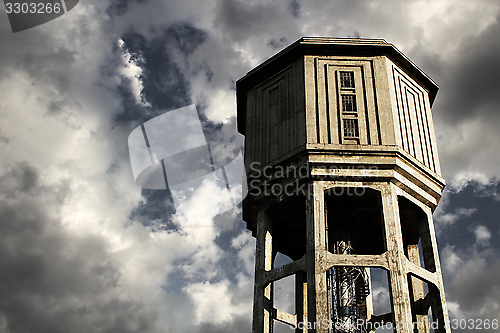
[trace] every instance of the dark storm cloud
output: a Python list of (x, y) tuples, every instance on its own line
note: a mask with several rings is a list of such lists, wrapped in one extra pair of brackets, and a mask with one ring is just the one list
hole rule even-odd
[(248, 31), (250, 27), (266, 27), (268, 22), (273, 17), (272, 13), (261, 10), (265, 8), (261, 4), (253, 5), (247, 2), (242, 2), (231, 0), (222, 0), (219, 5), (218, 22), (228, 28), (230, 33), (234, 34), (235, 37), (239, 36), (243, 37)]
[[(438, 144), (442, 172), (450, 188), (456, 188), (470, 180), (485, 182), (487, 178), (494, 182), (498, 182), (498, 165), (500, 156), (497, 152), (500, 141), (500, 133), (497, 129), (500, 125), (500, 84), (496, 78), (500, 72), (500, 66), (497, 60), (500, 49), (500, 43), (497, 37), (500, 32), (500, 23), (498, 14), (476, 31), (456, 25), (457, 33), (453, 32), (455, 39), (446, 41), (445, 36), (435, 36), (444, 44), (442, 49), (430, 46), (429, 38), (418, 38), (412, 48), (405, 53), (432, 78), (440, 87), (432, 111)], [(449, 4), (450, 8), (457, 10), (453, 5)]]
[[(439, 247), (447, 298), (451, 319), (486, 319), (491, 320), (497, 318), (500, 295), (500, 263), (498, 259), (500, 252), (500, 226), (498, 219), (500, 212), (497, 195), (499, 184), (482, 185), (475, 182), (471, 182), (459, 191), (446, 190), (444, 206), (438, 209), (448, 211), (450, 219), (443, 219), (442, 211), (436, 214), (435, 223), (438, 230), (438, 243)], [(457, 329), (457, 333), (469, 331)], [(464, 214), (456, 213), (461, 211), (469, 211)], [(498, 332), (498, 330), (486, 330), (490, 332)]]
[[(283, 11), (282, 8), (286, 9), (286, 3), (283, 3), (281, 7), (271, 3), (261, 2), (248, 2), (233, 0), (221, 0), (218, 4), (218, 10), (216, 18), (217, 28), (222, 29), (224, 33), (229, 35), (232, 40), (238, 41), (242, 41), (252, 36), (260, 36), (264, 35), (271, 36), (275, 33), (269, 28), (277, 27), (281, 24), (285, 24), (284, 20), (287, 16), (290, 21), (294, 19), (292, 15), (297, 7), (291, 6), (291, 13), (287, 11)], [(283, 13), (287, 14), (285, 17)]]
[(122, 108), (114, 117), (114, 122), (119, 126), (126, 126), (132, 130), (146, 121), (158, 115), (154, 110), (147, 106), (142, 104), (138, 104), (130, 89), (129, 82), (125, 80), (125, 81), (121, 83), (117, 89), (119, 94), (121, 98), (121, 104)]
[[(21, 74), (30, 79), (33, 84), (41, 89), (46, 89), (46, 95), (41, 98), (50, 98), (50, 103), (47, 109), (47, 113), (52, 116), (66, 117), (65, 111), (69, 108), (78, 109), (78, 104), (73, 97), (68, 93), (71, 86), (72, 79), (67, 75), (70, 68), (76, 63), (77, 51), (68, 47), (63, 43), (52, 43), (53, 38), (49, 33), (35, 29), (16, 34), (8, 33), (1, 34), (0, 61), (0, 77), (7, 78), (15, 74), (23, 73)], [(1, 14), (0, 21), (5, 17)], [(85, 28), (83, 22), (81, 28)]]
[[(2, 61), (0, 65), (0, 72), (2, 76), (11, 74), (18, 70), (28, 74), (40, 85), (52, 85), (61, 93), (67, 92), (71, 86), (72, 77), (68, 75), (68, 71), (81, 57), (81, 52), (87, 52), (80, 47), (90, 44), (93, 37), (90, 33), (93, 22), (83, 15), (77, 15), (76, 10), (71, 13), (74, 23), (68, 27), (63, 35), (56, 30), (36, 28), (14, 34), (10, 33), (2, 33), (2, 46), (0, 50), (0, 57)], [(111, 26), (102, 24), (100, 33), (108, 40), (111, 35)], [(6, 16), (0, 15), (0, 26), (4, 27)], [(70, 38), (78, 36), (78, 42), (72, 42)]]
[(130, 96), (130, 92), (125, 88), (122, 94), (125, 101), (123, 111), (114, 118), (120, 123), (142, 123), (166, 111), (182, 107), (190, 104), (190, 89), (187, 77), (173, 57), (173, 53), (178, 50), (185, 58), (206, 39), (206, 33), (187, 24), (174, 24), (168, 28), (159, 36), (149, 40), (135, 32), (130, 32), (122, 36), (124, 47), (143, 70), (141, 77), (143, 84), (143, 89), (141, 93), (150, 106), (137, 105)]
[(110, 15), (120, 15), (126, 12), (129, 7), (129, 4), (135, 2), (139, 2), (144, 1), (146, 0), (115, 0), (110, 2), (110, 4), (107, 11), (108, 11)]
[(54, 216), (54, 212), (38, 198), (44, 197), (46, 202), (54, 201), (64, 201), (68, 192), (66, 183), (46, 187), (40, 184), (38, 171), (25, 163), (21, 163), (0, 179), (1, 187), (8, 190), (0, 198), (0, 311), (7, 324), (8, 332), (28, 332), (67, 333), (69, 327), (72, 332), (128, 332), (147, 331), (158, 314), (145, 311), (141, 303), (120, 299), (119, 295), (106, 294), (117, 286), (120, 276), (119, 268), (108, 256), (107, 244), (100, 236), (68, 234), (62, 227), (61, 222)]
[[(143, 36), (135, 32), (130, 32), (121, 37), (124, 42), (123, 48), (130, 53), (131, 57), (142, 69), (141, 79), (143, 83), (143, 89), (141, 93), (148, 106), (137, 104), (131, 95), (130, 90), (126, 84), (121, 85), (121, 94), (123, 101), (123, 111), (114, 117), (118, 124), (135, 127), (165, 112), (190, 104), (190, 89), (186, 75), (173, 58), (173, 52), (178, 51), (186, 57), (206, 39), (206, 33), (187, 24), (174, 24), (168, 28), (158, 37), (148, 40)], [(139, 221), (145, 225), (151, 225), (155, 230), (162, 229), (176, 229), (171, 220), (171, 216), (175, 211), (172, 198), (169, 190), (154, 190), (142, 189), (143, 201), (131, 213), (131, 219)]]
[(177, 229), (177, 226), (171, 222), (171, 216), (175, 211), (175, 207), (169, 190), (154, 190), (142, 189), (142, 195), (145, 201), (143, 202), (139, 202), (137, 207), (131, 212), (130, 218), (148, 226), (152, 226), (156, 230), (170, 230)]
[(442, 66), (437, 75), (441, 87), (436, 105), (438, 120), (451, 124), (457, 124), (475, 118), (481, 118), (488, 122), (493, 121), (498, 124), (500, 120), (500, 82), (497, 77), (500, 72), (500, 65), (498, 58), (500, 51), (500, 40), (498, 36), (500, 32), (500, 22), (497, 17), (496, 21), (479, 34), (465, 38), (460, 42), (457, 51), (448, 59), (442, 59), (440, 65)]
[(38, 185), (39, 181), (39, 174), (37, 170), (26, 162), (22, 162), (13, 166), (7, 174), (0, 176), (0, 186), (6, 195), (13, 197), (20, 193), (26, 192), (30, 193), (34, 192), (39, 189)]
[(489, 243), (492, 249), (500, 252), (500, 225), (499, 220), (500, 212), (500, 208), (497, 195), (500, 185), (496, 184), (492, 184), (488, 186), (480, 186), (476, 183), (471, 183), (459, 192), (454, 192), (448, 191), (445, 205), (448, 207), (453, 207), (452, 209), (446, 208), (449, 212), (455, 208), (467, 210), (474, 213), (457, 216), (456, 220), (448, 224), (442, 220), (438, 214), (435, 222), (439, 231), (439, 245), (442, 250), (447, 246), (452, 246), (460, 250), (472, 249), (482, 244), (476, 244), (476, 238), (475, 231), (478, 226), (485, 226), (492, 234)]
[(291, 12), (294, 17), (298, 17), (300, 14), (300, 2), (297, 0), (292, 0), (290, 3), (289, 8)]
[(447, 286), (447, 290), (450, 294), (450, 301), (455, 301), (460, 304), (462, 311), (469, 312), (475, 312), (481, 309), (485, 310), (484, 317), (495, 318), (495, 312), (493, 304), (497, 304), (500, 297), (500, 261), (496, 258), (491, 258), (484, 253), (480, 253), (470, 258), (468, 262), (456, 272), (456, 274), (452, 280)]
[[(454, 263), (447, 268), (446, 261), (444, 263), (445, 268), (443, 274), (451, 320), (472, 319), (476, 321), (487, 320), (491, 323), (492, 320), (498, 320), (498, 311), (500, 295), (500, 261), (498, 260), (499, 252), (487, 249), (479, 251), (473, 248), (463, 249), (448, 247), (442, 254), (442, 258), (450, 260)], [(459, 327), (454, 332), (468, 332), (471, 330), (465, 329), (459, 329)], [(490, 329), (485, 329), (486, 332), (498, 332), (498, 329)]]
[[(144, 87), (142, 95), (148, 106), (138, 105), (130, 95), (130, 91), (125, 83), (120, 88), (124, 107), (122, 112), (115, 116), (116, 123), (131, 126), (131, 124), (136, 126), (166, 111), (181, 107), (191, 103), (190, 96), (191, 92), (188, 79), (191, 69), (187, 67), (181, 68), (178, 62), (179, 57), (186, 58), (200, 45), (207, 39), (206, 33), (187, 24), (174, 24), (164, 30), (161, 36), (148, 40), (143, 36), (134, 32), (129, 33), (122, 37), (125, 49), (131, 54), (131, 58), (137, 62), (142, 69), (141, 77)], [(176, 227), (171, 221), (171, 217), (175, 210), (169, 190), (151, 190), (143, 189), (142, 194), (145, 200), (139, 204), (131, 213), (131, 218), (156, 229), (175, 229)], [(215, 124), (209, 121), (203, 112), (205, 106), (197, 105), (203, 129), (207, 142), (220, 141), (235, 142), (235, 146), (239, 149), (242, 145), (242, 139), (235, 131), (231, 134), (221, 132), (222, 124)]]
[[(75, 97), (79, 93), (83, 93), (84, 83), (88, 80), (96, 79), (95, 86), (101, 88), (94, 91), (92, 98), (96, 100), (108, 98), (110, 73), (116, 71), (116, 67), (118, 52), (112, 52), (114, 39), (112, 35), (112, 29), (108, 22), (93, 21), (88, 18), (83, 10), (85, 6), (81, 4), (71, 11), (71, 16), (65, 16), (42, 27), (38, 27), (15, 34), (9, 33), (1, 33), (0, 60), (0, 76), (4, 81), (20, 75), (34, 87), (26, 97), (34, 97), (39, 99), (41, 109), (45, 108), (48, 116), (58, 117), (75, 129), (80, 126), (76, 121), (78, 113), (82, 111), (82, 104), (85, 104), (81, 96)], [(111, 106), (98, 110), (90, 110), (90, 112), (115, 112), (115, 107)], [(67, 20), (69, 25), (59, 31), (57, 25)], [(90, 61), (100, 61), (101, 69), (92, 67)], [(0, 27), (4, 27), (4, 15), (0, 15)], [(90, 4), (91, 11), (99, 11), (99, 7), (94, 7)], [(25, 100), (21, 97), (18, 104), (22, 105)], [(41, 94), (35, 97), (33, 90)], [(11, 126), (22, 126), (22, 124), (11, 124)], [(95, 39), (95, 35), (101, 36), (99, 40)]]

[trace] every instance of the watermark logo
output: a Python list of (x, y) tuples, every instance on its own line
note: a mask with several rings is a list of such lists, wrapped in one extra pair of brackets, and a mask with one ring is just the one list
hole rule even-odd
[[(249, 166), (248, 183), (249, 195), (257, 197), (304, 196), (310, 198), (312, 194), (310, 184), (303, 181), (318, 176), (325, 180), (351, 179), (378, 170), (377, 166), (354, 165), (348, 166), (334, 164), (326, 166), (312, 166), (307, 162), (301, 165), (266, 165), (259, 162), (251, 162)], [(325, 194), (329, 196), (361, 196), (365, 195), (366, 187), (358, 187), (341, 186), (334, 187)]]
[[(306, 329), (317, 329), (321, 328), (325, 330), (332, 330), (347, 332), (372, 332), (380, 329), (392, 331), (397, 330), (397, 331), (404, 330), (417, 331), (430, 329), (435, 330), (441, 329), (439, 321), (429, 321), (425, 325), (423, 321), (415, 322), (397, 322), (393, 323), (392, 321), (375, 321), (363, 319), (357, 319), (356, 321), (340, 322), (335, 322), (328, 319), (324, 319), (318, 322), (299, 322), (295, 325), (291, 325), (290, 328), (295, 330), (297, 328), (301, 330)], [(499, 327), (499, 320), (495, 319), (471, 318), (467, 319), (463, 318), (461, 319), (455, 318), (450, 321), (450, 328), (453, 330), (457, 329), (482, 330), (491, 330), (489, 329), (497, 330)]]
[(18, 32), (32, 28), (48, 22), (57, 18), (65, 14), (72, 9), (78, 4), (79, 0), (4, 0), (5, 9), (8, 16), (13, 33)]
[[(306, 329), (317, 329), (321, 328), (325, 330), (349, 332), (372, 332), (380, 329), (394, 331), (396, 328), (398, 331), (403, 330), (424, 330), (426, 326), (423, 322), (406, 322), (408, 323), (400, 322), (394, 323), (390, 321), (377, 321), (373, 322), (369, 320), (361, 319), (357, 319), (356, 321), (340, 322), (335, 322), (328, 319), (324, 319), (319, 322), (298, 322), (296, 326), (290, 326), (291, 330), (297, 328), (301, 330)], [(440, 327), (437, 321), (430, 321), (429, 326), (431, 329), (436, 330)]]
[(211, 142), (207, 143), (195, 105), (191, 105), (186, 107), (167, 112), (148, 121), (133, 130), (128, 137), (128, 142), (131, 165), (135, 182), (145, 189), (170, 190), (176, 210), (176, 221), (182, 226), (198, 222), (218, 215), (233, 208), (243, 200), (247, 193), (245, 172), (241, 145), (236, 142)]

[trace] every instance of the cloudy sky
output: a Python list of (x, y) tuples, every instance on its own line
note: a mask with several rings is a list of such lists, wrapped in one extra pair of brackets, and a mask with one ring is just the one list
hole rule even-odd
[(180, 230), (172, 220), (173, 204), (167, 191), (143, 191), (133, 183), (126, 138), (135, 127), (161, 113), (195, 103), (202, 117), (205, 134), (215, 141), (235, 139), (235, 81), (256, 65), (302, 36), (318, 36), (382, 38), (395, 45), (441, 86), (433, 110), (442, 168), (447, 185), (435, 219), (451, 318), (498, 319), (500, 315), (500, 196), (500, 84), (496, 77), (500, 75), (500, 2), (493, 0), (339, 1), (147, 0), (82, 0), (70, 13), (41, 26), (13, 34), (3, 7), (0, 14), (0, 333), (169, 332), (250, 332), (255, 243), (236, 209)]

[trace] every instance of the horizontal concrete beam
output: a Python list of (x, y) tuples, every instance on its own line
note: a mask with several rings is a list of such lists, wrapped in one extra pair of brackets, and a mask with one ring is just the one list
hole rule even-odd
[(438, 280), (436, 274), (429, 271), (413, 263), (408, 260), (406, 260), (406, 271), (416, 277), (426, 281), (427, 282), (432, 284), (438, 288), (439, 288)]
[(389, 269), (388, 261), (387, 256), (387, 252), (380, 255), (355, 255), (335, 254), (325, 251), (324, 259), (322, 267), (323, 271), (327, 271), (334, 266), (348, 266), (371, 267), (380, 267), (385, 269)]
[(275, 308), (273, 308), (272, 317), (276, 320), (283, 323), (293, 326), (295, 328), (297, 325), (297, 315), (290, 314), (288, 313)]
[(264, 272), (263, 281), (264, 285), (276, 281), (294, 274), (299, 271), (305, 271), (305, 266), (306, 262), (305, 257), (298, 260), (273, 269), (269, 271)]
[(379, 179), (383, 178), (388, 179), (396, 177), (393, 170), (386, 170), (364, 169), (354, 169), (344, 168), (346, 169), (338, 168), (328, 168), (314, 167), (311, 171), (311, 176), (323, 176), (339, 178), (374, 178)]

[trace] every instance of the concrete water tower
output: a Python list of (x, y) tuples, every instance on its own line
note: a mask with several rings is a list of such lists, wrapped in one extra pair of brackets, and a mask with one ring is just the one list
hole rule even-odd
[[(245, 161), (249, 193), (243, 204), (243, 218), (257, 240), (253, 316), (253, 333), (273, 332), (274, 320), (296, 327), (294, 332), (360, 332), (369, 330), (372, 323), (390, 323), (396, 332), (427, 332), (434, 325), (434, 332), (450, 332), (448, 315), (432, 216), (445, 185), (441, 176), (431, 112), (438, 86), (402, 53), (383, 39), (302, 38), (249, 72), (237, 82), (238, 131), (245, 135)], [(391, 310), (385, 314), (373, 315), (370, 270), (376, 267), (387, 271)], [(273, 301), (273, 282), (295, 274), (295, 313), (288, 313), (275, 308)], [(275, 269), (274, 259), (278, 252), (291, 258), (291, 262)]]

